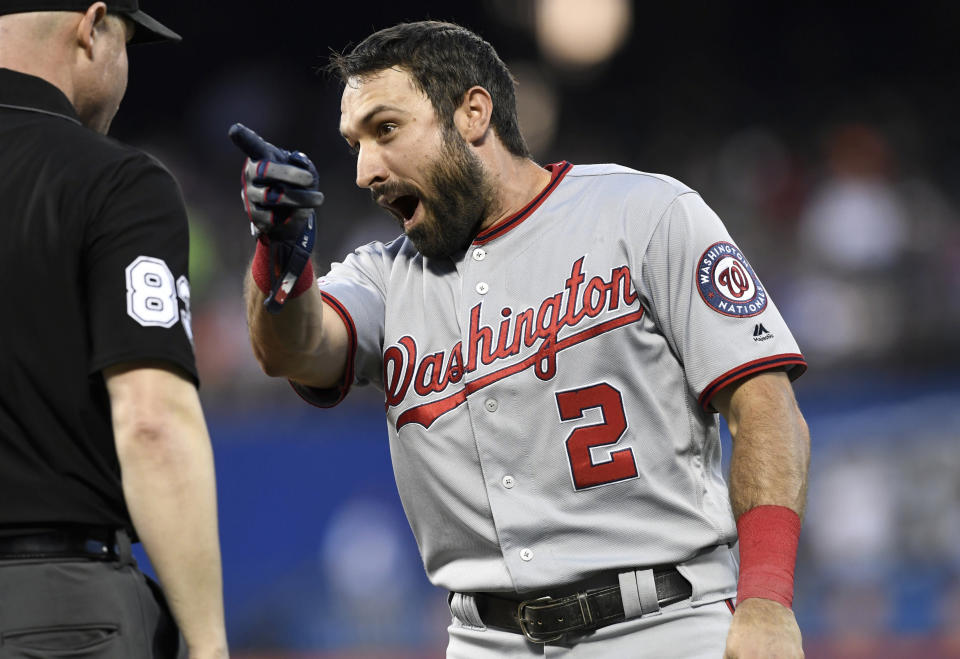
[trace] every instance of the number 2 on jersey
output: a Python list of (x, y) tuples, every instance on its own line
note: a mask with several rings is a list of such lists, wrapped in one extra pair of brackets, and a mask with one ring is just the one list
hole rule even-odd
[(619, 442), (627, 427), (621, 393), (609, 384), (601, 383), (584, 388), (557, 392), (556, 397), (561, 421), (570, 421), (582, 418), (585, 410), (599, 408), (603, 419), (602, 423), (575, 428), (566, 439), (566, 446), (574, 487), (579, 490), (637, 477), (638, 473), (632, 449), (626, 448), (615, 451), (608, 449), (608, 460), (595, 462), (592, 453), (593, 448), (614, 445)]

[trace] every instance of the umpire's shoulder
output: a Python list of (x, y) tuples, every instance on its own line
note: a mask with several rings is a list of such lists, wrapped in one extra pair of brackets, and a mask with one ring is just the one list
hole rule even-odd
[(87, 148), (82, 160), (75, 162), (76, 166), (86, 168), (90, 201), (95, 207), (100, 203), (111, 203), (110, 199), (118, 195), (126, 197), (140, 197), (143, 204), (175, 207), (183, 205), (183, 196), (177, 180), (167, 167), (155, 157), (137, 148), (110, 137), (86, 130), (83, 138)]
[(51, 122), (46, 126), (47, 134), (44, 145), (54, 153), (64, 169), (73, 172), (74, 177), (92, 182), (98, 179), (120, 175), (126, 178), (144, 173), (173, 180), (173, 176), (165, 166), (155, 158), (139, 149), (84, 127), (63, 122)]

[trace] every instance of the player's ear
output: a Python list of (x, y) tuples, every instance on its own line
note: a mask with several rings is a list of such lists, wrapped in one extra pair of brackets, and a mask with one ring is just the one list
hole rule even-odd
[(89, 58), (93, 59), (93, 49), (96, 37), (96, 30), (105, 19), (107, 14), (107, 5), (103, 2), (95, 2), (89, 6), (83, 14), (77, 26), (76, 33), (77, 43), (80, 48), (85, 51)]
[(459, 132), (466, 142), (477, 145), (487, 134), (492, 116), (493, 102), (489, 92), (481, 86), (474, 86), (467, 90), (460, 105), (454, 113), (454, 122)]

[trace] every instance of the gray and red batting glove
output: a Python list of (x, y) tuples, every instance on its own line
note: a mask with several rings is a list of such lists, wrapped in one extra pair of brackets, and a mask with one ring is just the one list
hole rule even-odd
[(241, 195), (254, 235), (259, 239), (252, 267), (254, 281), (267, 296), (264, 304), (270, 313), (279, 312), (286, 300), (305, 292), (313, 283), (313, 270), (310, 258), (316, 235), (316, 209), (322, 204), (324, 196), (318, 189), (318, 176), (314, 165), (304, 153), (283, 150), (265, 141), (252, 130), (238, 123), (229, 128), (229, 137), (247, 156), (243, 169)]

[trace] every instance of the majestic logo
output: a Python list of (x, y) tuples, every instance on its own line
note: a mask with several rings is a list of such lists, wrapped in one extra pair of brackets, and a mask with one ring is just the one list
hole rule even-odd
[(761, 323), (755, 325), (753, 333), (754, 341), (756, 342), (760, 342), (774, 338), (774, 335), (768, 330)]
[(742, 253), (736, 246), (728, 242), (717, 242), (705, 251), (698, 262), (696, 275), (698, 290), (703, 300), (716, 311), (724, 315), (743, 318), (757, 315), (765, 310), (767, 303), (767, 295), (758, 278)]
[(516, 312), (506, 306), (499, 311), (503, 320), (495, 327), (481, 324), (482, 303), (471, 308), (467, 339), (457, 343), (448, 350), (421, 355), (415, 339), (407, 334), (387, 348), (383, 353), (384, 382), (387, 408), (399, 405), (406, 397), (410, 388), (420, 397), (442, 392), (451, 385), (459, 383), (482, 365), (489, 365), (518, 355), (527, 348), (536, 348), (533, 352), (513, 363), (469, 381), (453, 394), (406, 410), (397, 419), (397, 429), (412, 421), (428, 427), (439, 417), (463, 403), (468, 395), (495, 382), (530, 368), (541, 381), (553, 378), (557, 369), (557, 353), (606, 332), (637, 321), (642, 317), (643, 308), (636, 308), (560, 337), (561, 330), (577, 328), (585, 321), (636, 303), (640, 297), (632, 290), (630, 270), (626, 265), (612, 269), (608, 279), (596, 275), (587, 282), (582, 270), (584, 256), (575, 262), (562, 290), (542, 301), (537, 308), (529, 308)]

